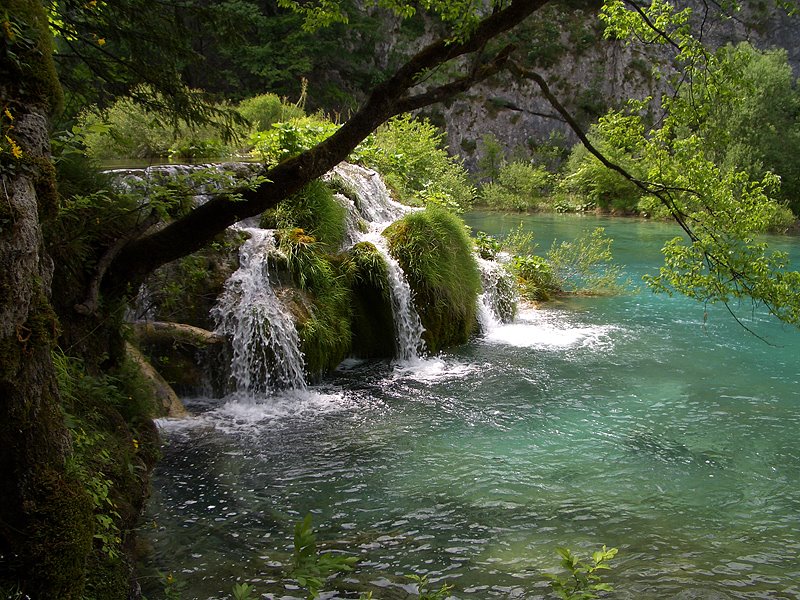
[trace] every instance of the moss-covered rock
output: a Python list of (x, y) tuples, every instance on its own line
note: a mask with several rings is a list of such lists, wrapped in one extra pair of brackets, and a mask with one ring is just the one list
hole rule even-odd
[(245, 234), (228, 229), (211, 245), (194, 254), (163, 266), (154, 272), (148, 279), (145, 284), (150, 296), (144, 300), (148, 305), (144, 309), (152, 309), (157, 320), (183, 323), (209, 330), (215, 328), (210, 312), (222, 291), (225, 283), (238, 266), (238, 248), (246, 238)]
[(345, 261), (345, 267), (351, 292), (352, 330), (352, 352), (355, 356), (363, 358), (388, 358), (394, 356), (394, 328), (387, 268), (384, 258), (374, 245), (368, 242), (361, 242), (350, 248)]
[(444, 348), (465, 343), (476, 327), (476, 301), (481, 288), (480, 275), (473, 253), (473, 246), (464, 224), (458, 217), (443, 209), (436, 207), (429, 207), (422, 211), (412, 213), (391, 225), (384, 233), (388, 240), (391, 254), (401, 265), (415, 296), (415, 303), (425, 330), (424, 338), (429, 351), (435, 353)]

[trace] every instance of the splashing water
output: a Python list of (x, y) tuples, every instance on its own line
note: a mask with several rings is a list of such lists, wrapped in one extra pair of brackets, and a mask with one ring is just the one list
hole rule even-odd
[(500, 262), (475, 257), (481, 274), (482, 290), (477, 302), (478, 309), (477, 314), (481, 331), (486, 334), (511, 321), (516, 314), (518, 298), (513, 276)]
[(401, 266), (390, 254), (386, 240), (382, 233), (392, 222), (415, 210), (392, 200), (386, 187), (377, 172), (356, 165), (341, 163), (328, 175), (329, 179), (338, 178), (352, 193), (352, 199), (339, 194), (340, 200), (348, 203), (351, 215), (356, 217), (349, 220), (347, 237), (350, 244), (366, 241), (372, 243), (382, 255), (386, 263), (395, 328), (395, 340), (399, 361), (406, 363), (418, 362), (425, 349), (423, 337), (424, 329), (413, 301), (413, 294)]
[(268, 264), (269, 253), (275, 251), (274, 231), (254, 228), (243, 228), (251, 237), (240, 247), (240, 267), (226, 282), (224, 290), (212, 312), (217, 324), (217, 333), (230, 336), (233, 352), (231, 363), (231, 374), (236, 384), (237, 392), (254, 393), (265, 393), (279, 388), (305, 389), (304, 368), (304, 358), (299, 345), (299, 338), (293, 320), (281, 303), (270, 283)]

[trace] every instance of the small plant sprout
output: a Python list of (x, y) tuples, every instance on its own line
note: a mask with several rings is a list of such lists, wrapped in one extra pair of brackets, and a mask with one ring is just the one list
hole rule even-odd
[(555, 549), (562, 558), (561, 566), (568, 574), (562, 575), (544, 574), (549, 580), (553, 591), (564, 600), (593, 600), (599, 597), (599, 592), (609, 592), (614, 589), (611, 585), (602, 581), (601, 572), (612, 568), (607, 564), (618, 554), (618, 548), (609, 549), (604, 545), (602, 549), (593, 553), (591, 564), (583, 562), (568, 549), (561, 547)]

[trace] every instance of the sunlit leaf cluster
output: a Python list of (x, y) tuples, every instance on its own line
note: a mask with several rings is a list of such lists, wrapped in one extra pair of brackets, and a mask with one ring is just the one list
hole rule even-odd
[(672, 44), (678, 59), (674, 92), (661, 99), (661, 116), (652, 127), (648, 115), (659, 113), (650, 100), (633, 103), (626, 111), (612, 111), (599, 121), (595, 133), (604, 144), (625, 157), (625, 163), (637, 165), (634, 179), (644, 194), (655, 196), (682, 227), (684, 234), (664, 246), (665, 264), (658, 275), (648, 279), (654, 290), (681, 293), (705, 303), (723, 302), (731, 309), (734, 302), (746, 298), (787, 322), (800, 325), (800, 273), (792, 270), (785, 253), (772, 252), (759, 236), (779, 222), (788, 210), (778, 201), (781, 179), (770, 170), (755, 169), (746, 161), (728, 159), (732, 154), (719, 151), (732, 141), (725, 138), (725, 116), (748, 112), (741, 97), (756, 97), (754, 76), (747, 76), (743, 65), (755, 60), (752, 49), (724, 49), (711, 54), (688, 31), (689, 10), (676, 11), (669, 2), (653, 0), (648, 8), (616, 0), (606, 1), (602, 12), (608, 35), (632, 41)]
[[(390, 11), (402, 18), (410, 18), (420, 10), (435, 15), (452, 28), (454, 38), (461, 39), (471, 31), (481, 18), (485, 16), (494, 8), (501, 8), (509, 4), (509, 0), (494, 0), (487, 2), (480, 0), (422, 0), (418, 2), (410, 2), (399, 0), (373, 0), (367, 4)], [(278, 6), (293, 11), (304, 17), (304, 28), (311, 31), (337, 23), (348, 23), (350, 19), (347, 10), (347, 4), (341, 0), (315, 0), (311, 2), (302, 2), (295, 0), (278, 0)]]

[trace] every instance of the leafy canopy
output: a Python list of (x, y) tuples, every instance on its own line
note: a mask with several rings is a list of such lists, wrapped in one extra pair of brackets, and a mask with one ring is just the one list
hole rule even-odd
[[(472, 30), (482, 16), (486, 15), (493, 8), (501, 8), (509, 4), (509, 0), (493, 0), (489, 3), (476, 0), (423, 0), (417, 3), (395, 0), (374, 0), (364, 3), (391, 11), (400, 17), (409, 18), (416, 14), (418, 8), (436, 15), (453, 27), (454, 37), (462, 39)], [(311, 2), (300, 2), (296, 0), (278, 0), (278, 6), (297, 12), (305, 18), (304, 27), (310, 31), (337, 23), (348, 23), (350, 18), (347, 10), (348, 4), (342, 0), (315, 0)]]
[(597, 132), (613, 151), (623, 153), (646, 170), (640, 175), (627, 174), (642, 190), (657, 197), (684, 230), (684, 236), (673, 239), (664, 247), (665, 263), (659, 274), (648, 279), (653, 289), (669, 293), (678, 292), (705, 303), (731, 303), (748, 297), (788, 324), (800, 325), (800, 273), (791, 270), (786, 253), (772, 252), (759, 238), (784, 210), (777, 201), (780, 179), (772, 172), (755, 173), (746, 165), (725, 163), (715, 150), (714, 136), (720, 137), (719, 119), (714, 117), (716, 108), (739, 97), (753, 75), (735, 66), (743, 59), (734, 51), (708, 52), (688, 29), (690, 9), (678, 11), (670, 2), (655, 0), (645, 8), (617, 0), (606, 0), (602, 12), (607, 36), (674, 46), (678, 70), (669, 74), (676, 92), (661, 99), (663, 115), (653, 127), (644, 115), (656, 112), (651, 101), (631, 102), (625, 111), (611, 111), (597, 124)]

